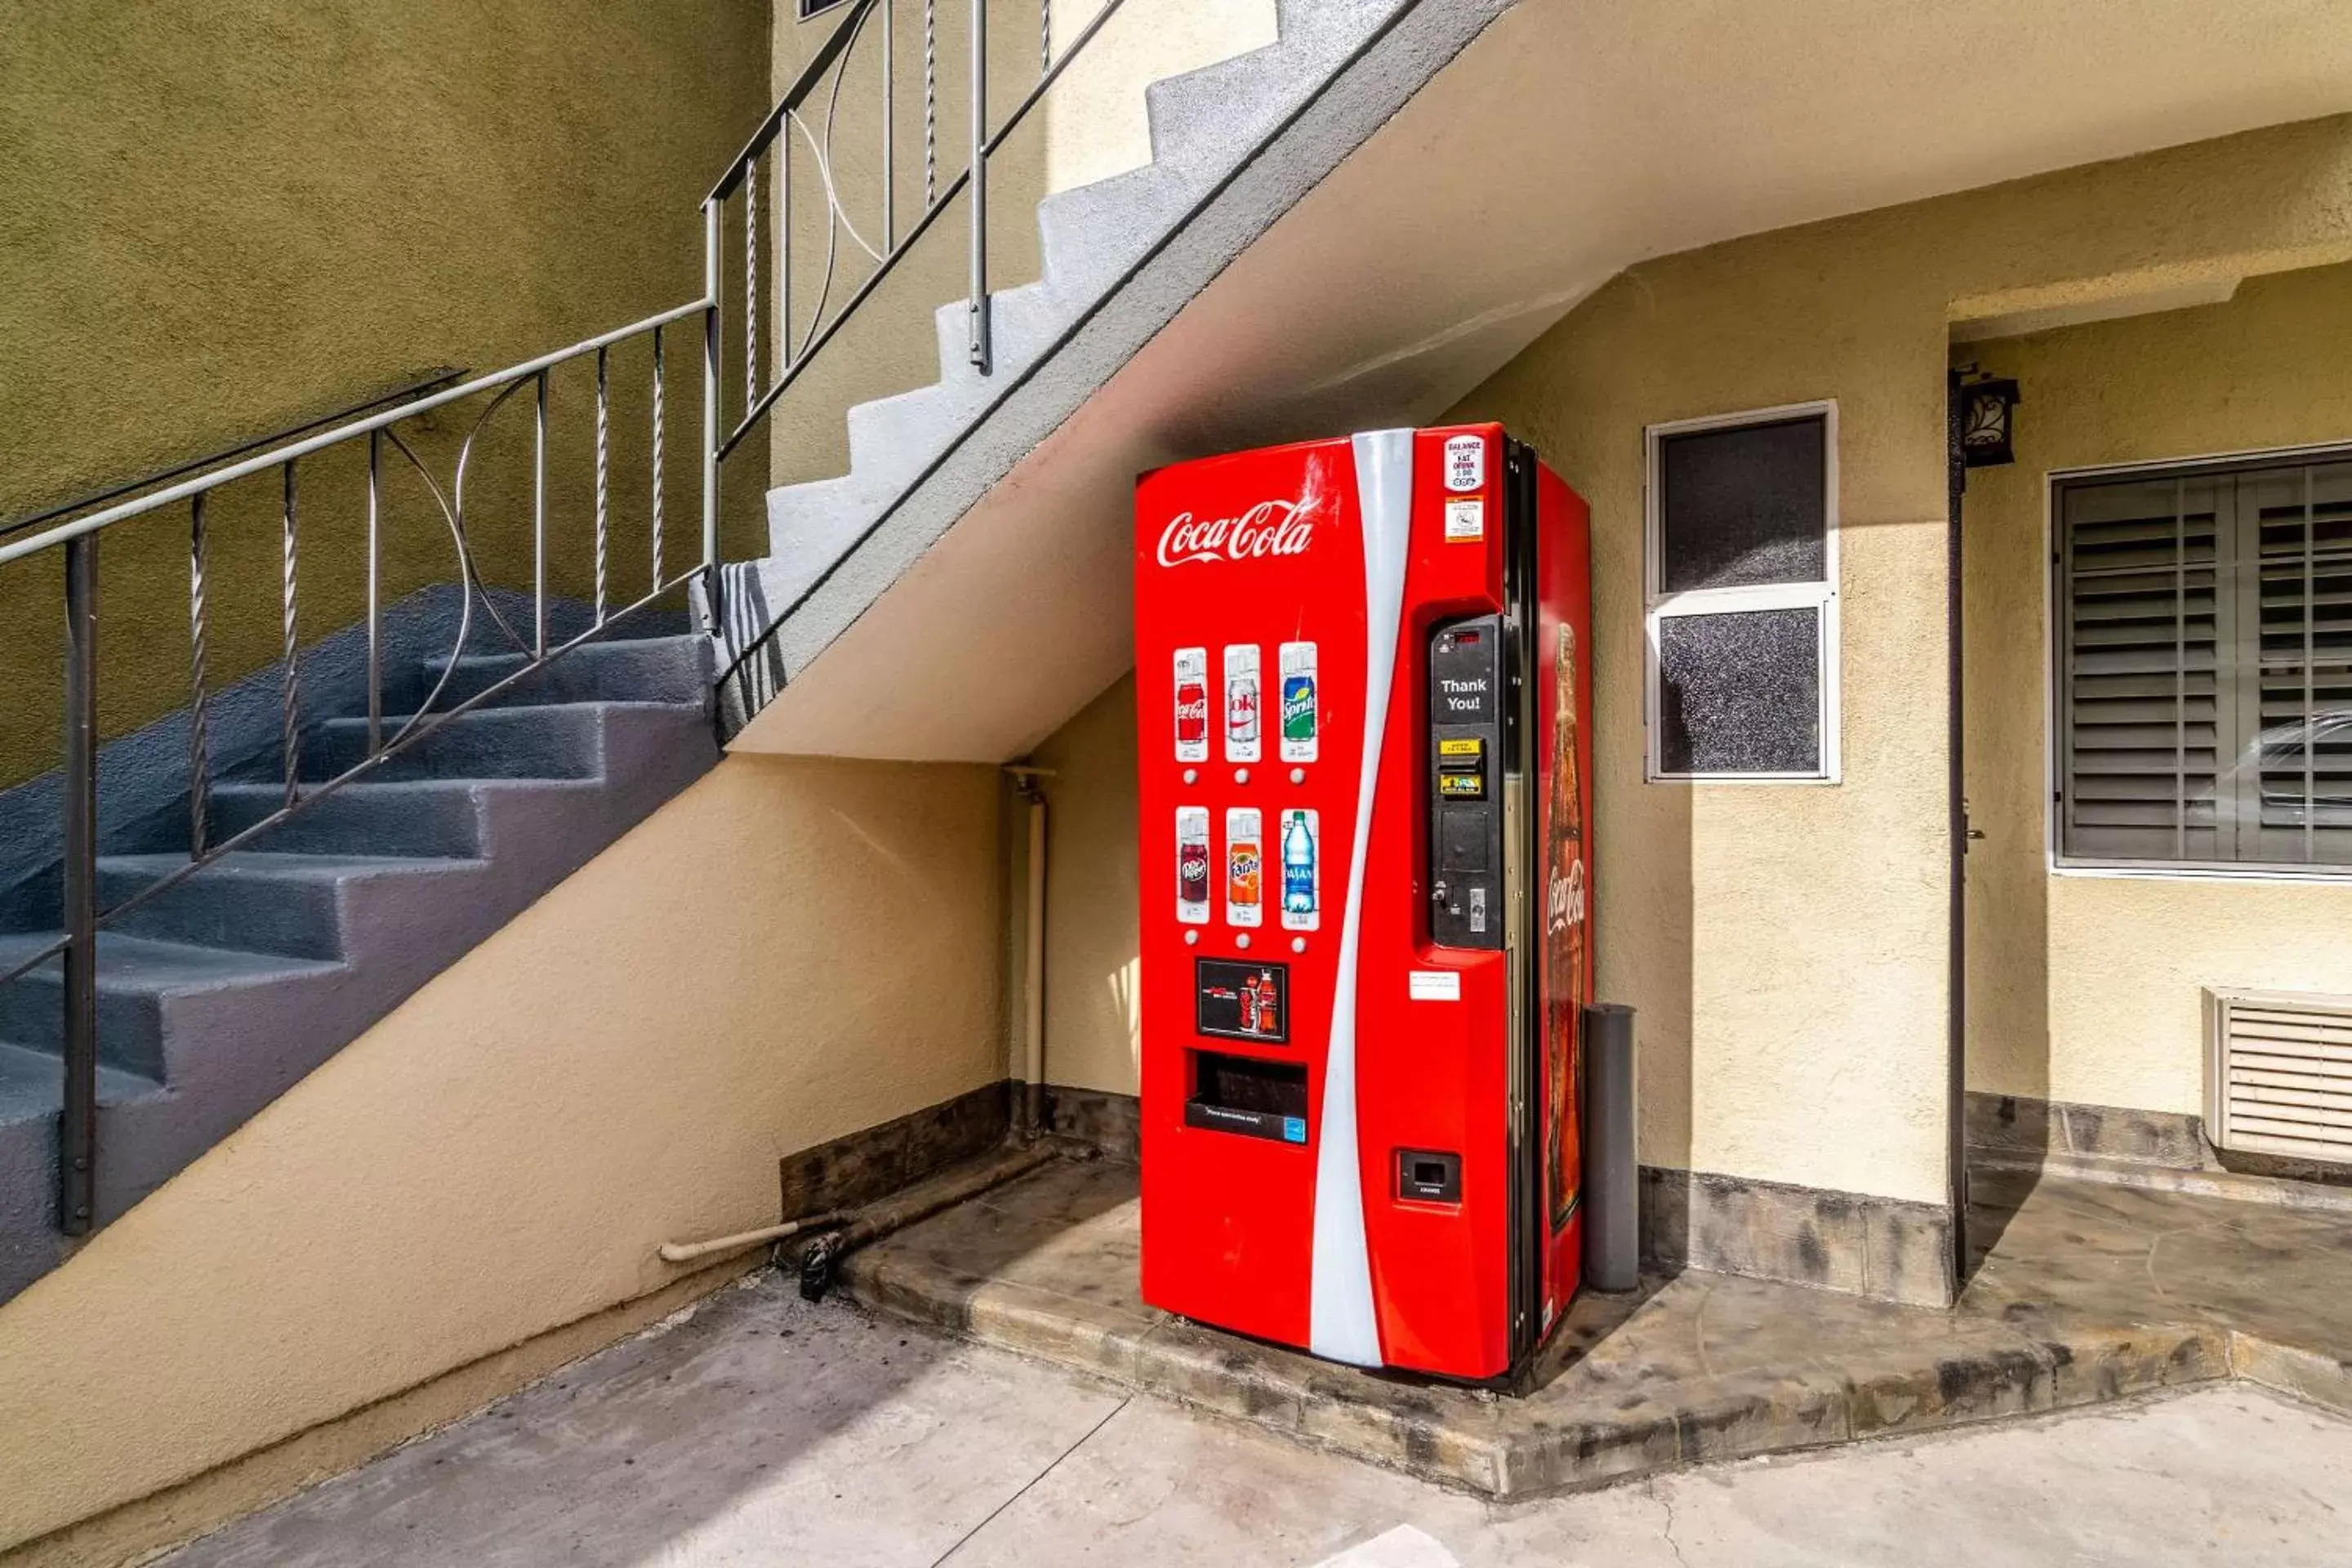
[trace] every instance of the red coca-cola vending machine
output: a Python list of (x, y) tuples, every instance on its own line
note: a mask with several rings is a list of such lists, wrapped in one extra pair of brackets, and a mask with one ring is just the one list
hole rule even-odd
[(1344, 1362), (1481, 1381), (1523, 1371), (1579, 1288), (1580, 1234), (1577, 1087), (1581, 1005), (1591, 995), (1589, 512), (1581, 500), (1497, 426), (1372, 432), (1176, 465), (1138, 484), (1137, 607), (1140, 758), (1143, 1296), (1160, 1309)]

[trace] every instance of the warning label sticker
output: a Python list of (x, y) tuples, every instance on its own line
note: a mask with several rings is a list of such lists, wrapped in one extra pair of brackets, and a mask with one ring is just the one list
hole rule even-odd
[(1483, 500), (1476, 499), (1448, 500), (1445, 505), (1444, 521), (1444, 537), (1449, 542), (1478, 541), (1484, 536)]

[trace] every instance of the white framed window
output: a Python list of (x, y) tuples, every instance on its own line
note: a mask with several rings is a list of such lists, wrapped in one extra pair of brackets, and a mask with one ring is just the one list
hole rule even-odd
[(2352, 452), (2342, 447), (2051, 475), (2053, 848), (2057, 868), (2144, 873), (2331, 876), (2352, 874)]
[(1822, 401), (1652, 426), (1645, 428), (1645, 677), (1646, 777), (1651, 781), (1836, 783), (1840, 776), (1836, 405)]

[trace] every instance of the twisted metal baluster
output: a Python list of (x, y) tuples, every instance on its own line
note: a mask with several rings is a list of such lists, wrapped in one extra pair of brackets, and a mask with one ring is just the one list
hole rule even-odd
[(883, 0), (881, 52), (882, 109), (881, 177), (882, 191), (884, 249), (886, 253), (895, 247), (894, 83), (893, 56), (895, 26), (893, 0)]
[(1053, 58), (1051, 24), (1051, 0), (1041, 0), (1041, 27), (1040, 36), (1041, 56), (1041, 74), (1050, 70)]
[(925, 0), (923, 78), (924, 89), (924, 158), (925, 204), (927, 213), (936, 199), (936, 0)]
[(656, 326), (653, 332), (651, 555), (652, 589), (657, 592), (663, 584), (664, 507), (664, 353), (662, 329)]
[(206, 605), (205, 602), (206, 505), (208, 492), (200, 491), (192, 498), (190, 541), (190, 616), (192, 656), (192, 697), (190, 746), (190, 858), (202, 859), (207, 843), (209, 765), (205, 684), (206, 658)]
[(297, 468), (291, 459), (283, 466), (282, 641), (285, 668), (282, 689), (282, 726), (285, 773), (285, 802), (289, 808), (299, 802), (299, 679), (297, 643)]
[(595, 519), (593, 577), (594, 588), (594, 625), (600, 628), (606, 620), (608, 579), (609, 486), (609, 432), (608, 349), (599, 348), (596, 358), (596, 399), (594, 499)]
[(757, 340), (758, 248), (757, 243), (758, 159), (755, 153), (747, 162), (744, 184), (746, 262), (745, 364), (747, 405), (756, 402), (759, 395)]

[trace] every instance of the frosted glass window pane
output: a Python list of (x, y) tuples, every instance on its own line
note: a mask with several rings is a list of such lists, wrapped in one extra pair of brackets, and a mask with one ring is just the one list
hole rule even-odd
[(1659, 622), (1661, 760), (1668, 773), (1813, 773), (1822, 771), (1819, 611), (1809, 607), (1667, 616)]
[(1826, 580), (1825, 420), (1818, 416), (1763, 425), (1664, 436), (1659, 442), (1660, 524), (1659, 582), (1664, 592)]

